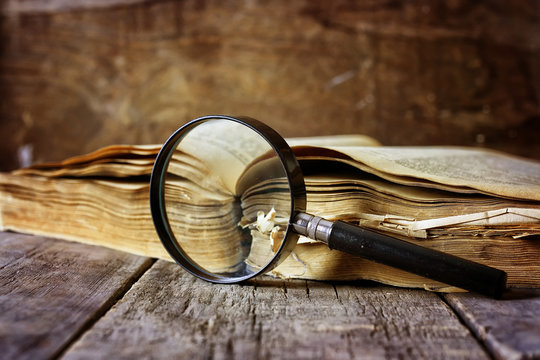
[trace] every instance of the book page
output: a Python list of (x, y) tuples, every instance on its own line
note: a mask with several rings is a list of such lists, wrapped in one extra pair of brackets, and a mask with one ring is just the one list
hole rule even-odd
[(295, 146), (313, 146), (317, 147), (340, 146), (378, 146), (382, 145), (376, 140), (366, 135), (351, 134), (349, 135), (332, 135), (326, 136), (304, 137), (286, 138), (288, 145), (292, 147)]
[(35, 164), (27, 168), (17, 170), (24, 174), (24, 169), (41, 169), (64, 168), (92, 163), (103, 162), (118, 159), (149, 158), (155, 158), (161, 147), (161, 145), (112, 145), (100, 148), (90, 153), (74, 156), (61, 161)]
[[(255, 131), (246, 126), (226, 120), (212, 120), (193, 129), (182, 141), (180, 149), (204, 161), (210, 169), (219, 175), (227, 189), (234, 193), (236, 183), (246, 167), (263, 154), (274, 152), (271, 145)], [(286, 139), (289, 146), (368, 146), (380, 145), (377, 141), (367, 136), (359, 135), (336, 135), (330, 136), (295, 138)]]
[(423, 179), (440, 184), (474, 189), (490, 194), (506, 197), (531, 200), (540, 200), (540, 163), (535, 161), (508, 155), (493, 151), (468, 148), (448, 147), (328, 147), (332, 149), (346, 155), (354, 160), (380, 172), (398, 177)]
[(248, 127), (228, 120), (219, 120), (215, 119), (202, 124), (192, 129), (181, 141), (177, 149), (194, 157), (202, 161), (205, 165), (215, 176), (219, 177), (222, 183), (231, 194), (235, 193), (236, 182), (247, 166), (256, 158), (267, 152), (272, 150), (272, 147), (259, 135)]

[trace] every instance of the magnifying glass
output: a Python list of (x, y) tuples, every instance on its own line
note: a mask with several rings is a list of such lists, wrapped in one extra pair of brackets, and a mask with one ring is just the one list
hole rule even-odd
[(306, 213), (306, 189), (300, 165), (290, 147), (278, 133), (266, 125), (252, 118), (215, 115), (195, 119), (178, 129), (164, 144), (155, 161), (150, 184), (150, 204), (152, 216), (158, 236), (171, 257), (188, 272), (202, 279), (216, 283), (237, 283), (268, 272), (280, 264), (293, 250), (300, 235), (326, 243), (328, 247), (406, 271), (450, 285), (496, 298), (501, 296), (506, 284), (506, 272), (340, 221), (331, 221)]

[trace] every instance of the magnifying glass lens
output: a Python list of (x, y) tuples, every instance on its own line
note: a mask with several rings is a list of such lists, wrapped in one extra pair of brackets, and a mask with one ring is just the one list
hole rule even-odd
[(287, 236), (293, 210), (292, 197), (287, 173), (278, 152), (264, 135), (254, 128), (240, 122), (216, 118), (197, 122), (181, 129), (170, 138), (160, 157), (165, 158), (166, 163), (161, 174), (162, 209), (160, 222), (165, 224), (167, 236), (160, 236), (170, 254), (189, 271), (207, 280), (218, 282), (234, 282), (251, 277), (272, 265), (278, 251), (287, 251), (284, 241)]

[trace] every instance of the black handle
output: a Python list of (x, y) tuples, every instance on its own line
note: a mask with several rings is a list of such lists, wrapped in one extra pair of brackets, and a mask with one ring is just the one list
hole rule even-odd
[(447, 284), (496, 298), (501, 297), (506, 285), (506, 273), (500, 270), (441, 252), (420, 246), (340, 221), (335, 221), (328, 239), (328, 247), (397, 268)]

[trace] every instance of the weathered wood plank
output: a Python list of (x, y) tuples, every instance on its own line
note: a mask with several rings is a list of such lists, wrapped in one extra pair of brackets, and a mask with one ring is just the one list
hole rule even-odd
[(485, 342), (486, 346), (497, 359), (540, 359), (540, 290), (513, 289), (510, 293), (506, 294), (503, 300), (499, 301), (467, 294), (447, 294), (445, 297), (476, 335)]
[(400, 289), (363, 283), (333, 285), (328, 283), (299, 281), (286, 281), (264, 278), (242, 285), (216, 285), (201, 281), (187, 274), (174, 264), (158, 260), (120, 301), (65, 353), (64, 359), (98, 358), (167, 358), (208, 359), (236, 358), (249, 359), (304, 359), (323, 358), (340, 359), (363, 358), (488, 358), (483, 349), (446, 304), (435, 294), (419, 290)]
[(90, 324), (113, 304), (151, 264), (150, 259), (99, 247), (67, 242), (43, 237), (23, 235), (11, 233), (0, 233), (0, 341), (1, 357), (7, 359), (45, 359), (57, 355)]

